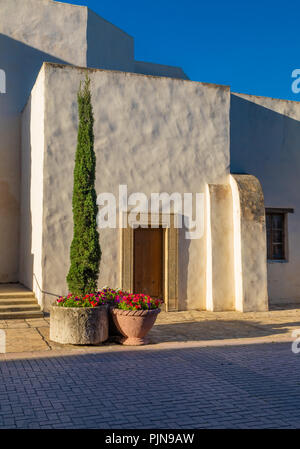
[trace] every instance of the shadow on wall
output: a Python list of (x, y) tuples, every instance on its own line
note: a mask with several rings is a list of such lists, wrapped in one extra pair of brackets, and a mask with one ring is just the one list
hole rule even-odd
[(232, 94), (231, 98), (230, 121), (230, 137), (231, 173), (248, 173), (257, 176), (262, 185), (266, 206), (274, 199), (278, 203), (284, 194), (285, 203), (277, 207), (295, 207), (295, 200), (299, 195), (300, 149), (300, 121), (291, 118), (248, 100)]
[(21, 178), (21, 192), (20, 215), (20, 247), (19, 270), (19, 281), (24, 285), (32, 290), (33, 290), (33, 278), (34, 256), (32, 253), (32, 224), (31, 201), (31, 167), (32, 163), (31, 148), (31, 136), (30, 132), (31, 126), (31, 96), (24, 112), (26, 116), (26, 126), (22, 126), (21, 163), (23, 176)]
[(87, 12), (88, 16), (87, 27), (87, 66), (91, 68), (99, 68), (111, 70), (117, 70), (129, 72), (134, 72), (134, 39), (125, 32), (104, 19), (88, 8)]
[(25, 106), (42, 65), (45, 62), (53, 62), (67, 64), (67, 62), (52, 56), (4, 35), (0, 33), (0, 53), (1, 57), (0, 64), (0, 68), (6, 72), (6, 95), (1, 96), (0, 111), (0, 115), (3, 113), (20, 113)]
[[(178, 263), (178, 306), (179, 310), (187, 310), (188, 306), (188, 300), (187, 302), (188, 293), (187, 289), (188, 283), (188, 276), (189, 258), (190, 244), (191, 240), (185, 238), (186, 230), (184, 227), (178, 230), (178, 254), (179, 258)], [(184, 216), (182, 219), (184, 220)]]
[[(33, 262), (30, 250), (31, 240), (30, 192), (31, 168), (30, 135), (24, 136), (28, 141), (29, 154), (26, 155), (27, 160), (20, 154), (21, 140), (21, 115), (41, 67), (44, 62), (51, 62), (66, 63), (66, 62), (17, 41), (0, 33), (0, 68), (6, 72), (6, 94), (0, 96), (0, 189), (0, 225), (1, 235), (6, 237), (0, 239), (0, 254), (4, 256), (0, 258), (0, 282), (15, 282), (19, 280), (18, 272), (22, 269), (19, 265), (19, 233), (26, 242), (26, 255), (23, 255), (24, 263), (26, 258), (26, 267), (32, 267)], [(22, 225), (19, 227), (20, 215), (20, 194), (22, 190)], [(9, 200), (11, 205), (8, 209), (2, 205)], [(21, 163), (26, 163), (26, 170), (22, 170)], [(24, 184), (24, 190), (20, 188), (20, 183)], [(33, 288), (26, 281), (26, 287)], [(30, 131), (30, 123), (28, 131)]]
[[(230, 120), (231, 162), (231, 173), (248, 173), (257, 177), (262, 186), (265, 202), (265, 207), (294, 208), (296, 213), (288, 216), (288, 246), (289, 250), (288, 263), (284, 264), (268, 264), (268, 279), (269, 301), (284, 302), (288, 302), (295, 299), (299, 301), (300, 282), (299, 278), (300, 252), (299, 232), (300, 220), (297, 211), (300, 205), (299, 186), (300, 160), (300, 103), (268, 99), (261, 97), (254, 97), (258, 104), (251, 101), (251, 97), (246, 99), (232, 93), (231, 98)], [(283, 114), (268, 108), (271, 107), (278, 110), (284, 110)], [(299, 120), (289, 117), (294, 116), (297, 111)]]

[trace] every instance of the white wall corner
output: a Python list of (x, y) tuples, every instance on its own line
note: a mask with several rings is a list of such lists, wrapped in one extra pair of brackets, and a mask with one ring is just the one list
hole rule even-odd
[(234, 218), (235, 276), (236, 310), (244, 312), (268, 310), (267, 273), (265, 211), (263, 192), (259, 181), (255, 176), (246, 174), (231, 175), (231, 185), (233, 198)]
[(43, 247), (42, 243), (43, 239), (43, 193), (44, 183), (43, 179), (44, 157), (44, 126), (45, 104), (44, 94), (45, 92), (45, 65), (43, 65), (31, 92), (30, 97), (22, 115), (22, 157), (21, 166), (22, 170), (21, 181), (21, 214), (20, 237), (20, 268), (19, 278), (22, 283), (33, 291), (38, 301), (39, 305), (43, 308), (43, 276), (42, 255)]
[(241, 218), (240, 201), (240, 197), (238, 187), (234, 177), (230, 174), (230, 183), (232, 195), (233, 213), (233, 222), (234, 244), (234, 273), (235, 295), (235, 309), (238, 311), (243, 312), (243, 287), (242, 264), (241, 241)]
[(205, 206), (206, 212), (205, 210), (206, 222), (206, 310), (213, 311), (213, 295), (212, 274), (212, 248), (211, 225), (211, 214), (210, 193), (208, 184), (206, 184), (205, 189)]

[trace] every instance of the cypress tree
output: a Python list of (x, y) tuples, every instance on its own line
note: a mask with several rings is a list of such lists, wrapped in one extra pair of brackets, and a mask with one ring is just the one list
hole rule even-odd
[(90, 87), (90, 80), (87, 75), (83, 87), (81, 83), (78, 93), (78, 108), (79, 120), (77, 146), (75, 161), (74, 175), (73, 198), (72, 202), (73, 210), (73, 239), (70, 251), (70, 269), (67, 278), (68, 287), (70, 292), (79, 296), (95, 292), (97, 288), (97, 282), (99, 274), (99, 268), (101, 257), (101, 250), (99, 242), (99, 235), (96, 220), (98, 210), (96, 202), (95, 179), (95, 172), (96, 158), (94, 150), (94, 134), (93, 129), (94, 121)]

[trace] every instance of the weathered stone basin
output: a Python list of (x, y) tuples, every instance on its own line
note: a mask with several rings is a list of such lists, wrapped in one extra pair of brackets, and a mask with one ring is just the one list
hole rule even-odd
[(50, 318), (50, 339), (55, 342), (63, 344), (86, 345), (96, 345), (108, 340), (108, 307), (106, 305), (92, 308), (73, 308), (53, 306), (51, 307)]

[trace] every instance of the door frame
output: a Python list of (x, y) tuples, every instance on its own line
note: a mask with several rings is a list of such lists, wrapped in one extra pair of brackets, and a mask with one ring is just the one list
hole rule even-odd
[[(167, 214), (157, 214), (156, 219), (157, 227), (162, 227), (164, 231), (163, 258), (164, 262), (163, 271), (164, 275), (163, 280), (164, 283), (163, 288), (164, 298), (166, 311), (178, 311), (178, 229), (174, 226), (176, 214), (170, 214), (172, 218)], [(134, 223), (131, 218), (130, 224), (128, 218), (128, 211), (123, 218), (121, 223), (126, 223), (127, 227), (120, 228), (120, 272), (121, 288), (129, 292), (133, 292), (134, 278), (134, 226), (150, 227), (151, 219), (151, 214), (140, 214), (140, 218), (138, 222)]]

